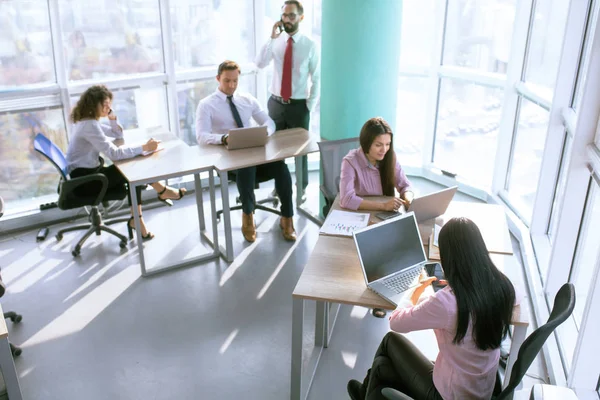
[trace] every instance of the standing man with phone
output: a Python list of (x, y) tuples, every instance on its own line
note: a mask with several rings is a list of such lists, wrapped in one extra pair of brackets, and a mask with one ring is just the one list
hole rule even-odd
[[(310, 123), (310, 113), (316, 105), (320, 92), (320, 71), (319, 52), (314, 41), (306, 36), (299, 32), (299, 26), (304, 17), (304, 9), (300, 1), (289, 0), (284, 2), (280, 21), (276, 22), (273, 27), (270, 39), (262, 48), (256, 60), (256, 64), (260, 69), (268, 66), (273, 59), (274, 64), (273, 77), (270, 89), (271, 95), (268, 101), (268, 108), (269, 116), (274, 120), (277, 130), (300, 127), (308, 130)], [(303, 156), (302, 160), (303, 176), (303, 182), (297, 184), (297, 189), (304, 191), (308, 184), (308, 171), (307, 156)], [(309, 87), (309, 78), (312, 83)]]

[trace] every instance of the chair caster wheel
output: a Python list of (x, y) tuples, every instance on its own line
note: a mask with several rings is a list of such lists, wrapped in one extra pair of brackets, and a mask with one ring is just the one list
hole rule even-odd
[(127, 247), (127, 243), (126, 241), (122, 241), (119, 243), (119, 247), (122, 249), (125, 249)]
[(22, 320), (22, 315), (17, 315), (13, 317), (10, 317), (11, 322), (16, 323), (20, 323)]
[(76, 246), (72, 251), (71, 254), (74, 256), (72, 257), (76, 257), (80, 255), (80, 246)]
[(17, 357), (21, 355), (22, 353), (22, 349), (18, 347), (11, 344), (10, 345), (11, 352), (13, 356), (13, 357)]
[(63, 237), (64, 236), (60, 233), (57, 233), (55, 237), (57, 241), (61, 241)]

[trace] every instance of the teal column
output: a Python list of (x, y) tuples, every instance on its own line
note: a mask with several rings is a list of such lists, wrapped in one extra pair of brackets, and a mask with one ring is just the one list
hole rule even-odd
[(387, 120), (394, 130), (396, 123), (396, 115), (402, 7), (402, 0), (322, 0), (321, 92), (320, 113), (320, 134), (322, 138), (329, 140), (357, 137), (364, 122), (370, 118), (380, 116)]

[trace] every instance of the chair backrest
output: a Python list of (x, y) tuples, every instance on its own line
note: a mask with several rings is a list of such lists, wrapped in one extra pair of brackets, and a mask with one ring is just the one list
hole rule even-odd
[(38, 152), (45, 156), (54, 166), (65, 180), (67, 179), (67, 168), (68, 164), (65, 156), (61, 149), (57, 146), (45, 136), (41, 133), (38, 133), (34, 139), (34, 149)]
[(560, 289), (556, 295), (551, 313), (546, 323), (538, 328), (527, 337), (520, 348), (517, 359), (513, 367), (508, 385), (495, 399), (498, 400), (512, 398), (513, 392), (521, 381), (530, 366), (551, 333), (571, 315), (575, 306), (575, 289), (573, 283), (566, 283)]
[(359, 145), (359, 137), (353, 138), (329, 141), (323, 141), (318, 143), (320, 154), (320, 160), (322, 175), (322, 179), (323, 185), (329, 196), (333, 196), (329, 199), (332, 203), (339, 191), (341, 168), (342, 159), (347, 155), (349, 151), (358, 147)]

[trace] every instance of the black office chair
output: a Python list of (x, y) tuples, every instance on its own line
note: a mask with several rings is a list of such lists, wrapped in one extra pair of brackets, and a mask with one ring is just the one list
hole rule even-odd
[[(16, 313), (12, 311), (4, 312), (3, 318), (9, 319), (14, 323), (18, 323), (22, 321), (22, 315)], [(9, 343), (13, 357), (16, 357), (22, 354), (22, 349), (16, 346), (11, 343)], [(4, 284), (0, 274), (0, 297), (2, 297), (6, 291), (6, 288)], [(4, 202), (2, 197), (0, 195), (0, 217), (2, 217), (4, 212)]]
[[(525, 375), (528, 369), (552, 332), (571, 315), (575, 306), (576, 297), (573, 283), (566, 283), (560, 289), (556, 295), (551, 313), (546, 323), (534, 331), (528, 336), (520, 347), (516, 361), (513, 367), (508, 385), (499, 393), (494, 393), (493, 400), (512, 400), (515, 390)], [(383, 388), (382, 393), (385, 398), (389, 400), (412, 400), (412, 398), (392, 388)]]
[[(46, 137), (39, 132), (34, 139), (34, 149), (48, 159), (57, 170), (61, 177), (58, 189), (59, 196), (58, 207), (62, 210), (67, 210), (87, 206), (91, 207), (89, 218), (90, 223), (70, 227), (60, 230), (56, 235), (57, 242), (62, 239), (64, 233), (79, 230), (87, 230), (74, 247), (71, 253), (74, 257), (78, 256), (85, 241), (94, 233), (100, 235), (102, 231), (108, 232), (120, 239), (119, 247), (123, 249), (127, 247), (128, 238), (109, 227), (110, 224), (129, 221), (128, 217), (119, 218), (103, 221), (99, 208), (102, 201), (115, 200), (121, 200), (126, 197), (126, 192), (122, 190), (111, 192), (107, 190), (109, 180), (101, 173), (92, 174), (77, 178), (70, 178), (66, 172), (67, 164), (66, 158), (61, 150)], [(82, 185), (94, 181), (102, 183), (102, 188), (96, 196), (82, 196), (76, 192)]]
[[(260, 200), (256, 200), (255, 209), (256, 209), (272, 213), (281, 216), (281, 212), (275, 208), (279, 205), (279, 198), (275, 195), (272, 194), (268, 197)], [(257, 173), (255, 186), (255, 190), (259, 188), (259, 184), (271, 179), (264, 177)], [(230, 207), (230, 211), (238, 210), (242, 210), (241, 200), (238, 195), (236, 198), (236, 206)], [(235, 171), (229, 171), (228, 174), (228, 180), (236, 183), (236, 175)], [(223, 209), (217, 211), (216, 215), (219, 221), (222, 213), (223, 213)], [(273, 203), (273, 207), (270, 207), (263, 205), (269, 203)]]
[(349, 151), (359, 146), (359, 137), (354, 138), (329, 141), (323, 141), (318, 143), (320, 155), (320, 162), (322, 177), (322, 183), (320, 189), (325, 199), (325, 204), (322, 211), (324, 217), (327, 215), (335, 199), (339, 192), (340, 177), (341, 171), (341, 165), (343, 158), (347, 155)]

